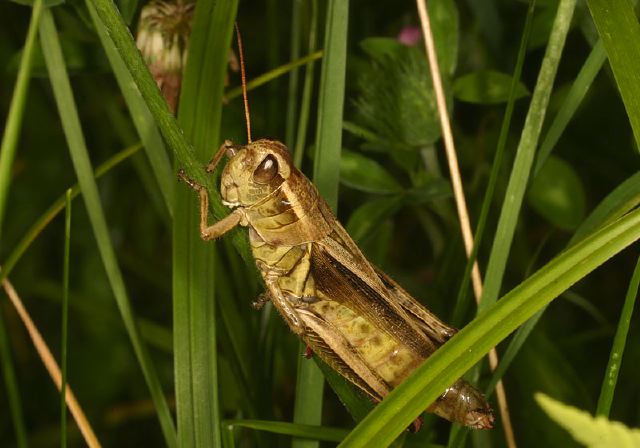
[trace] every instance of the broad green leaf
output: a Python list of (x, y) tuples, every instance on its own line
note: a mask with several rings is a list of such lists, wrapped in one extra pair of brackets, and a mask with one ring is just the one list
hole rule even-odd
[[(375, 47), (374, 54), (361, 70), (358, 82), (360, 94), (356, 101), (358, 115), (356, 124), (376, 135), (385, 143), (388, 151), (396, 152), (419, 148), (433, 143), (439, 138), (441, 132), (429, 69), (423, 51), (415, 47), (407, 47), (390, 39), (384, 40), (380, 38), (374, 41)], [(445, 93), (450, 100), (450, 90), (445, 78)], [(368, 47), (371, 48), (371, 40), (368, 40)]]
[[(452, 88), (454, 97), (459, 100), (471, 103), (484, 104), (495, 104), (505, 102), (509, 99), (509, 95), (512, 82), (512, 77), (507, 74), (491, 70), (468, 73), (460, 77), (455, 80)], [(518, 82), (515, 92), (515, 98), (518, 99), (529, 95), (529, 91), (522, 82)]]
[(574, 169), (565, 161), (555, 156), (550, 156), (530, 185), (528, 192), (528, 201), (537, 212), (554, 225), (567, 230), (576, 228), (584, 219), (586, 204), (586, 199), (583, 184)]
[(351, 151), (343, 149), (340, 162), (340, 182), (349, 187), (366, 192), (383, 194), (388, 193), (396, 193), (402, 191), (402, 187), (396, 179), (384, 168), (377, 162), (361, 154)]
[(441, 199), (453, 196), (452, 195), (452, 190), (449, 182), (444, 179), (433, 179), (422, 185), (406, 191), (407, 199), (411, 204), (421, 204), (430, 202), (436, 199)]
[(459, 16), (456, 4), (453, 0), (430, 0), (428, 4), (430, 21), (440, 69), (444, 76), (451, 76), (455, 71), (457, 65), (459, 33)]
[(388, 57), (393, 57), (400, 53), (404, 47), (404, 45), (396, 39), (381, 37), (370, 37), (363, 40), (359, 44), (363, 51), (368, 54), (372, 58), (381, 61)]
[(611, 421), (604, 417), (592, 417), (589, 413), (555, 400), (541, 393), (537, 393), (534, 398), (547, 414), (557, 423), (564, 428), (573, 436), (575, 440), (590, 448), (631, 448), (640, 446), (640, 430), (629, 428), (622, 423)]

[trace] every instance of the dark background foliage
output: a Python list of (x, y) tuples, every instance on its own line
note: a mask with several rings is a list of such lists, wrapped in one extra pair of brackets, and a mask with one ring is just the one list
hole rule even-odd
[[(409, 49), (394, 41), (404, 28), (419, 25), (413, 2), (353, 0), (350, 6), (344, 144), (338, 214), (367, 255), (446, 321), (450, 321), (465, 262), (436, 114), (429, 106), (433, 100), (421, 42)], [(504, 377), (516, 436), (520, 446), (567, 446), (572, 442), (534, 403), (532, 393), (538, 390), (593, 413), (637, 249), (623, 252), (552, 303)], [(532, 182), (520, 218), (502, 290), (506, 292), (564, 249), (586, 215), (619, 184), (637, 171), (638, 151), (610, 68), (605, 64), (541, 172)], [(69, 331), (69, 380), (105, 446), (156, 446), (163, 440), (141, 372), (119, 316), (82, 201), (74, 202), (71, 247), (71, 301)], [(526, 3), (500, 0), (460, 1), (453, 3), (455, 15), (444, 6), (440, 42), (455, 136), (472, 222), (477, 220), (492, 163), (526, 12)], [(112, 239), (141, 328), (168, 397), (173, 395), (170, 221), (143, 152), (138, 153), (100, 179), (99, 188)], [(247, 396), (253, 401), (252, 418), (291, 421), (298, 345), (277, 315), (270, 318), (249, 308), (262, 287), (248, 268), (244, 285), (235, 287), (240, 328), (219, 327), (221, 408), (226, 418), (247, 417)], [(19, 239), (42, 212), (76, 180), (41, 54), (37, 54), (12, 178), (0, 248), (0, 261), (5, 260)], [(53, 8), (93, 165), (97, 166), (117, 151), (139, 140), (83, 2), (72, 0)], [(41, 234), (10, 275), (12, 281), (55, 354), (59, 354), (63, 243), (63, 220), (59, 216)], [(37, 447), (58, 443), (59, 398), (13, 309), (4, 297), (0, 302), (14, 362), (30, 442)], [(243, 34), (249, 80), (291, 60), (291, 1), (241, 2), (237, 19)], [(558, 2), (538, 1), (503, 168), (479, 259), (485, 267), (516, 147)], [(31, 9), (13, 2), (0, 3), (0, 111), (6, 117)], [(578, 4), (547, 113), (543, 137), (597, 37), (587, 8)], [(286, 75), (250, 92), (253, 135), (285, 139), (288, 84)], [(640, 427), (640, 351), (638, 322), (633, 322), (610, 417)], [(235, 98), (224, 106), (222, 137), (245, 142), (242, 101)], [(323, 422), (329, 426), (352, 427), (353, 421), (327, 387)], [(0, 443), (6, 447), (16, 443), (10, 416), (4, 405), (0, 415)], [(447, 425), (440, 421), (418, 438), (446, 443)], [(289, 444), (286, 436), (258, 439), (244, 431), (240, 438), (248, 444)], [(236, 354), (228, 335), (242, 331), (252, 352)], [(238, 381), (237, 357), (251, 358), (252, 376)], [(482, 437), (487, 446), (503, 446), (500, 430)], [(243, 262), (232, 254), (222, 262), (243, 271)], [(312, 173), (311, 150), (303, 157), (303, 171)], [(315, 119), (312, 105), (308, 144), (313, 141)], [(230, 88), (239, 85), (239, 75), (230, 72)], [(324, 4), (320, 3), (318, 24), (323, 25)], [(70, 430), (73, 444), (80, 444), (76, 430)], [(0, 388), (0, 403), (6, 403), (6, 388)], [(488, 70), (505, 74), (483, 78)], [(306, 46), (306, 23), (301, 44)], [(474, 315), (469, 308), (465, 322)]]

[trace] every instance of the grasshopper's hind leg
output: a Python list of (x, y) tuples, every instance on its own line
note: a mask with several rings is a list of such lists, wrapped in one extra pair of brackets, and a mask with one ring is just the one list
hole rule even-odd
[(183, 181), (198, 193), (200, 198), (200, 235), (203, 240), (210, 240), (218, 238), (236, 226), (241, 223), (244, 214), (242, 210), (238, 208), (221, 220), (210, 225), (208, 222), (209, 200), (208, 193), (205, 187), (197, 183), (186, 176), (184, 170), (179, 170), (178, 175), (179, 179)]

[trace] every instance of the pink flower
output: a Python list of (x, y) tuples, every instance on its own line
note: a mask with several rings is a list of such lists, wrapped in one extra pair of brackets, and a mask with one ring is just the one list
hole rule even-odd
[(421, 31), (419, 27), (415, 26), (405, 26), (400, 32), (397, 37), (398, 41), (405, 45), (410, 46), (414, 46), (418, 44), (421, 39)]

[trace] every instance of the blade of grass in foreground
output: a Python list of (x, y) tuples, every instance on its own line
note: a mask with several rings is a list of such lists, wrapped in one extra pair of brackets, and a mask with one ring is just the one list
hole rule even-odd
[[(206, 243), (201, 239), (199, 229), (199, 205), (195, 192), (181, 184), (175, 193), (173, 240), (173, 272), (174, 352), (178, 433), (181, 446), (221, 446), (218, 386), (215, 302), (214, 297), (215, 286), (214, 253), (216, 245)], [(178, 120), (186, 135), (194, 145), (196, 160), (203, 163), (210, 159), (220, 142), (220, 127), (222, 111), (222, 100), (227, 64), (238, 0), (199, 0), (196, 5), (179, 107)]]
[(142, 142), (156, 181), (162, 195), (166, 207), (171, 217), (173, 210), (173, 193), (175, 181), (171, 165), (164, 143), (154, 120), (113, 43), (108, 37), (106, 29), (97, 16), (95, 8), (91, 2), (87, 1), (86, 3), (102, 45), (108, 58), (114, 74), (125, 100), (135, 127)]
[(347, 435), (348, 431), (344, 429), (331, 427), (297, 424), (286, 422), (255, 420), (224, 420), (223, 425), (229, 427), (237, 427), (253, 429), (255, 430), (287, 435), (319, 441), (339, 442)]
[(21, 129), (23, 116), (31, 75), (31, 69), (36, 42), (37, 28), (43, 8), (43, 0), (36, 0), (33, 5), (30, 23), (21, 59), (14, 91), (0, 147), (0, 243), (2, 239), (2, 227), (11, 176), (11, 171)]
[(88, 154), (60, 45), (56, 28), (51, 11), (45, 9), (40, 24), (40, 35), (46, 64), (72, 160), (83, 194), (84, 200), (103, 263), (125, 326), (152, 397), (166, 443), (170, 446), (176, 446), (176, 437), (172, 419), (156, 372), (145, 346), (141, 340), (124, 282), (116, 258), (109, 234)]
[(603, 43), (635, 137), (636, 144), (640, 150), (640, 84), (637, 79), (640, 72), (640, 26), (632, 2), (628, 0), (587, 0), (592, 17)]
[(562, 52), (577, 0), (561, 0), (558, 6), (556, 16), (531, 102), (525, 122), (507, 189), (492, 247), (485, 277), (485, 284), (482, 298), (478, 309), (479, 313), (497, 300), (501, 287), (520, 210), (527, 185), (538, 141)]
[(325, 55), (322, 66), (320, 84), (317, 129), (313, 179), (315, 185), (334, 212), (337, 210), (339, 172), (336, 168), (339, 164), (342, 147), (342, 130), (345, 84), (347, 40), (349, 5), (348, 0), (328, 0), (327, 5), (324, 49)]
[[(348, 0), (329, 0), (327, 4), (324, 51), (325, 51), (320, 82), (316, 150), (313, 180), (320, 193), (335, 212), (337, 208), (338, 180), (338, 167), (340, 160), (345, 81), (347, 36), (349, 4)], [(300, 361), (298, 365), (296, 392), (296, 399), (294, 409), (294, 423), (320, 425), (322, 417), (324, 378), (316, 363)], [(297, 448), (319, 446), (317, 441), (294, 439), (293, 446)]]
[(613, 344), (603, 380), (597, 406), (596, 415), (609, 416), (621, 363), (632, 316), (638, 293), (638, 288), (640, 284), (640, 257), (636, 265), (626, 296), (614, 338)]
[(580, 279), (640, 238), (640, 210), (635, 210), (562, 253), (498, 301), (489, 307), (427, 359), (411, 376), (395, 389), (350, 433), (340, 446), (347, 447), (387, 446), (431, 403), (451, 384), (460, 377), (491, 349), (532, 316)]

